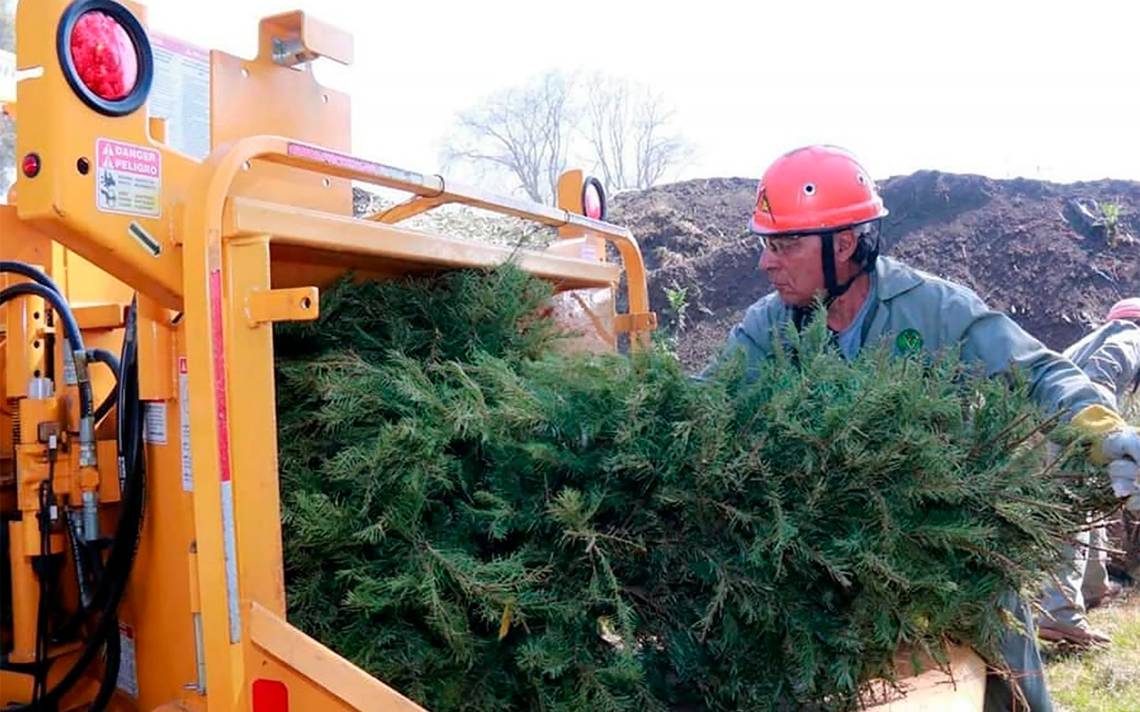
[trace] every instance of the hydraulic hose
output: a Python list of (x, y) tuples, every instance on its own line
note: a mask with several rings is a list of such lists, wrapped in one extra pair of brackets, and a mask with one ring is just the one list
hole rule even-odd
[[(29, 712), (55, 709), (63, 697), (79, 680), (101, 648), (106, 658), (103, 678), (90, 708), (99, 712), (107, 706), (114, 691), (120, 664), (120, 644), (116, 611), (124, 593), (137, 549), (145, 500), (145, 465), (142, 455), (142, 413), (138, 398), (137, 354), (136, 338), (137, 299), (129, 312), (121, 359), (103, 349), (86, 350), (77, 322), (58, 287), (48, 275), (26, 263), (0, 260), (0, 271), (18, 274), (33, 281), (12, 285), (0, 291), (0, 305), (20, 296), (38, 296), (47, 301), (58, 315), (75, 362), (81, 414), (81, 439), (88, 435), (93, 449), (94, 410), (92, 390), (87, 368), (88, 361), (100, 361), (114, 371), (116, 386), (99, 407), (99, 418), (104, 417), (113, 405), (119, 406), (117, 441), (123, 506), (105, 569), (96, 553), (94, 565), (102, 569), (98, 587), (86, 606), (82, 604), (76, 618), (79, 623), (96, 609), (101, 614), (81, 653), (72, 666), (50, 690), (40, 688), (32, 704), (6, 708), (6, 712)], [(124, 384), (124, 365), (130, 372), (129, 382)], [(46, 669), (36, 671), (38, 675), (46, 675)]]
[(107, 707), (116, 688), (121, 662), (121, 643), (118, 625), (117, 617), (111, 614), (112, 621), (104, 649), (105, 665), (104, 675), (97, 692), (96, 696), (89, 706), (89, 712), (103, 712)]
[(56, 284), (47, 274), (40, 270), (25, 263), (14, 261), (0, 260), (0, 273), (8, 272), (18, 274), (34, 281), (48, 288), (57, 293), (62, 294)]
[(110, 411), (116, 405), (121, 371), (119, 357), (107, 350), (97, 348), (88, 350), (88, 358), (92, 361), (103, 363), (111, 369), (115, 378), (115, 383), (112, 389), (96, 409), (94, 413), (94, 420), (97, 425)]
[(109, 367), (114, 373), (117, 381), (121, 370), (120, 360), (118, 356), (110, 351), (105, 349), (95, 348), (87, 351), (88, 358), (93, 361), (103, 363)]
[(90, 383), (86, 373), (86, 354), (81, 333), (73, 314), (60, 293), (38, 282), (26, 282), (12, 285), (0, 291), (0, 305), (18, 296), (38, 296), (49, 302), (60, 317), (67, 338), (74, 354), (82, 355), (82, 365), (76, 357), (77, 376), (79, 392), (81, 417), (93, 417), (93, 397)]
[(118, 440), (120, 456), (120, 471), (125, 479), (122, 494), (122, 508), (108, 559), (90, 607), (84, 612), (98, 611), (100, 615), (79, 656), (59, 681), (42, 695), (38, 703), (5, 708), (4, 712), (41, 712), (55, 709), (63, 697), (79, 680), (101, 649), (106, 653), (107, 661), (96, 702), (103, 702), (111, 695), (118, 672), (119, 649), (117, 610), (127, 585), (138, 544), (145, 501), (145, 461), (142, 456), (142, 412), (138, 399), (138, 375), (136, 329), (137, 304), (133, 304), (128, 315), (120, 363), (120, 385), (117, 398), (120, 411), (118, 421)]
[[(136, 309), (132, 307), (127, 316), (121, 353), (118, 357), (108, 351), (96, 348), (91, 351), (95, 359), (108, 364), (115, 371), (117, 382), (107, 400), (114, 398), (112, 405), (118, 408), (118, 424), (116, 438), (119, 457), (120, 488), (126, 498), (126, 475), (137, 467), (137, 456), (130, 454), (130, 460), (124, 460), (124, 456), (128, 454), (126, 448), (134, 437), (128, 430), (133, 418), (140, 421), (139, 439), (141, 436), (141, 413), (137, 400), (137, 370), (128, 374), (133, 369), (137, 369)], [(102, 607), (111, 591), (112, 575), (121, 568), (126, 545), (122, 538), (129, 536), (129, 529), (122, 528), (128, 513), (125, 507), (120, 514), (120, 525), (112, 539), (110, 554), (104, 570), (86, 604), (81, 606), (59, 630), (58, 639), (65, 640), (74, 635), (90, 614)], [(123, 388), (125, 379), (134, 382), (134, 387)], [(92, 557), (97, 558), (99, 553), (93, 552)], [(132, 391), (134, 398), (133, 406), (131, 400)], [(101, 411), (107, 401), (100, 405)]]

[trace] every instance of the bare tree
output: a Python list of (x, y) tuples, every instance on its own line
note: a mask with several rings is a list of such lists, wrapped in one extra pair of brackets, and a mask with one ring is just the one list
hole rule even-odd
[(549, 202), (556, 191), (557, 178), (571, 159), (592, 166), (608, 189), (647, 188), (658, 183), (690, 157), (691, 147), (671, 130), (674, 117), (663, 96), (645, 85), (599, 74), (584, 83), (555, 70), (540, 76), (525, 85), (500, 92), (458, 116), (455, 134), (444, 146), (444, 162), (450, 165), (461, 163), (506, 174), (517, 183), (516, 187), (536, 202)]
[(691, 149), (685, 141), (668, 131), (674, 115), (662, 95), (647, 86), (630, 81), (597, 75), (590, 83), (586, 96), (586, 119), (583, 131), (607, 188), (618, 189), (630, 188), (645, 189), (655, 185), (689, 156)]
[(517, 182), (517, 187), (537, 202), (549, 202), (555, 194), (558, 176), (565, 168), (576, 117), (571, 99), (573, 80), (559, 72), (551, 71), (522, 86), (506, 90), (494, 95), (478, 106), (458, 116), (456, 135), (443, 147), (445, 163), (465, 162), (482, 169), (488, 168), (505, 173)]

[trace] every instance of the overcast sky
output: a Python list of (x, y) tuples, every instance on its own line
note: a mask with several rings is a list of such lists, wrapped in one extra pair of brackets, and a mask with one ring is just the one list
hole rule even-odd
[(299, 7), (337, 25), (354, 29), (357, 62), (345, 71), (318, 70), (328, 83), (353, 95), (355, 153), (420, 171), (437, 171), (439, 144), (457, 112), (485, 95), (549, 68), (602, 70), (653, 84), (675, 105), (680, 128), (696, 148), (696, 158), (681, 177), (755, 176), (784, 149), (811, 142), (839, 143), (859, 153), (876, 178), (926, 168), (1008, 177), (1017, 175), (1063, 181), (1108, 177), (1140, 179), (1140, 2), (1069, 3), (956, 0), (941, 3), (843, 0), (658, 3), (654, 2), (544, 2), (502, 0), (413, 2), (362, 0), (150, 0), (151, 27), (196, 43), (250, 56), (254, 50), (258, 17)]

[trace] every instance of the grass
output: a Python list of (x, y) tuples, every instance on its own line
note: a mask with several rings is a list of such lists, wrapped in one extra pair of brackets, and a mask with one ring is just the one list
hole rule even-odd
[(1135, 712), (1140, 709), (1140, 593), (1133, 588), (1126, 598), (1090, 612), (1089, 616), (1092, 626), (1112, 636), (1113, 644), (1105, 649), (1074, 654), (1049, 653), (1046, 665), (1048, 680), (1057, 712)]

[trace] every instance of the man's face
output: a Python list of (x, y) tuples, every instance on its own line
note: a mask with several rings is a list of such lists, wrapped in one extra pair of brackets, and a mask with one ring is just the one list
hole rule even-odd
[(803, 307), (810, 306), (817, 295), (825, 289), (821, 257), (821, 238), (817, 235), (796, 237), (772, 237), (767, 239), (759, 263), (760, 270), (764, 272), (784, 303), (790, 306)]

